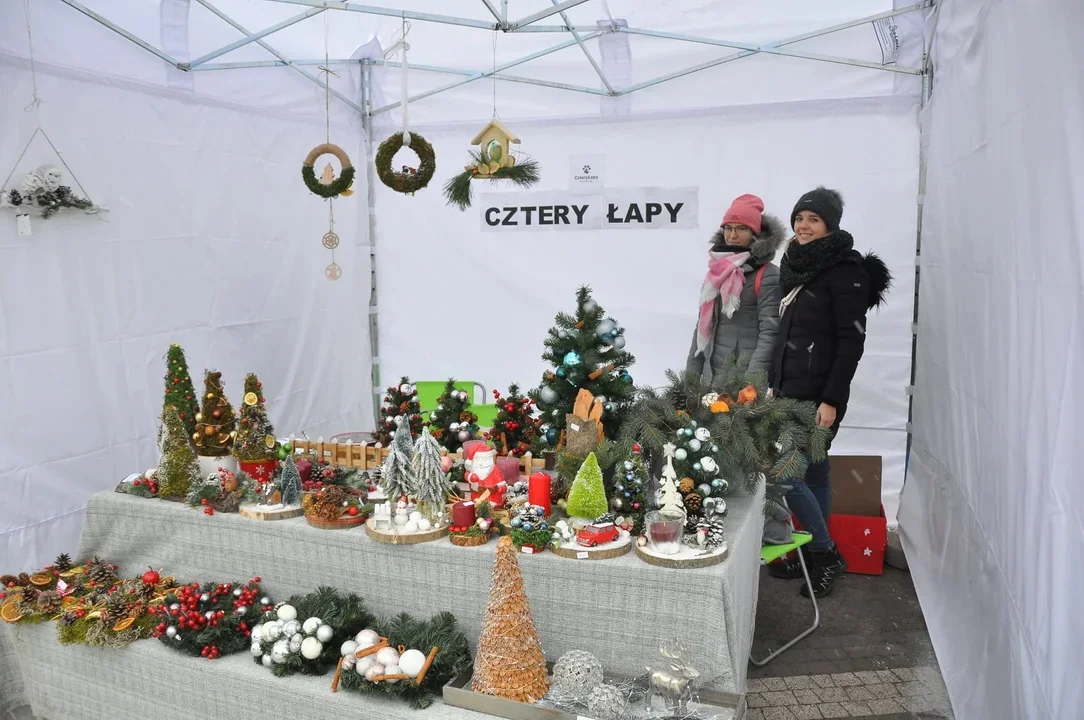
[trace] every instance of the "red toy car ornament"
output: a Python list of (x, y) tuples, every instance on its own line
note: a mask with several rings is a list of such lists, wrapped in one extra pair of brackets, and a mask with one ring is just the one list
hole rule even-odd
[(617, 540), (620, 536), (620, 531), (614, 523), (599, 523), (589, 525), (577, 533), (577, 543), (582, 546), (589, 547), (596, 547)]

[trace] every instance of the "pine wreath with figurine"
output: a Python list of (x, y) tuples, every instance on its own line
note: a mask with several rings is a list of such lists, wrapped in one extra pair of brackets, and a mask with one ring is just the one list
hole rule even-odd
[[(400, 132), (392, 135), (379, 146), (375, 159), (375, 165), (378, 176), (385, 185), (397, 192), (412, 194), (426, 187), (434, 175), (436, 167), (434, 148), (418, 133), (407, 133), (408, 142), (404, 144), (404, 134)], [(408, 147), (416, 153), (419, 159), (419, 167), (415, 169), (404, 165), (400, 171), (394, 170), (391, 164), (397, 152), (404, 147)]]

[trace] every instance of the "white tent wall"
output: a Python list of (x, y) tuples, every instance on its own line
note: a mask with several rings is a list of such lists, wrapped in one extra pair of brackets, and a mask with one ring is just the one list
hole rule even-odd
[[(437, 186), (406, 197), (378, 185), (376, 199), (382, 380), (386, 385), (405, 373), (416, 379), (441, 379), (452, 375), (502, 389), (514, 380), (526, 389), (538, 385), (543, 371), (543, 340), (558, 311), (572, 311), (578, 284), (591, 284), (602, 307), (627, 329), (628, 348), (638, 359), (631, 371), (638, 385), (662, 385), (666, 368), (684, 369), (695, 320), (695, 308), (709, 240), (731, 200), (743, 192), (757, 193), (785, 224), (799, 195), (821, 183), (841, 190), (847, 202), (843, 225), (855, 235), (857, 248), (878, 252), (897, 278), (884, 310), (870, 312), (865, 356), (858, 370), (846, 423), (832, 451), (839, 454), (874, 454), (884, 456), (883, 492), (887, 515), (893, 520), (903, 478), (911, 349), (918, 156), (917, 100), (901, 98), (833, 103), (805, 103), (737, 108), (695, 116), (674, 114), (654, 119), (568, 122), (521, 122), (514, 125), (523, 148), (543, 166), (539, 190), (568, 188), (570, 154), (605, 153), (607, 187), (699, 187), (699, 231), (668, 231), (482, 233), (479, 205), (463, 213), (447, 205)], [(452, 169), (466, 161), (470, 141), (480, 124), (450, 128), (420, 128), (437, 152), (438, 166)]]
[[(41, 124), (92, 197), (112, 208), (99, 218), (78, 213), (33, 221), (33, 236), (18, 237), (11, 212), (0, 213), (0, 481), (6, 501), (0, 504), (0, 554), (4, 568), (31, 569), (76, 546), (88, 495), (116, 484), (126, 474), (156, 465), (155, 438), (165, 372), (164, 354), (171, 342), (183, 344), (198, 393), (206, 366), (223, 371), (229, 397), (238, 408), (245, 372), (256, 371), (264, 382), (272, 422), (281, 434), (305, 432), (312, 437), (371, 425), (367, 311), (370, 279), (364, 173), (360, 173), (354, 199), (336, 202), (336, 228), (343, 241), (335, 256), (344, 273), (336, 283), (323, 277), (332, 254), (319, 243), (328, 221), (326, 202), (306, 192), (299, 178), (300, 159), (326, 136), (323, 122), (292, 115), (250, 111), (173, 92), (46, 67), (37, 64)], [(0, 159), (5, 175), (35, 129), (38, 114), (23, 109), (33, 95), (31, 75), (23, 61), (0, 59)], [(361, 162), (365, 155), (360, 123), (333, 125), (334, 138)], [(39, 135), (15, 178), (43, 163), (60, 163)]]
[(1084, 91), (1079, 72), (1083, 65), (1084, 5), (1061, 1), (961, 0), (944, 4), (934, 44), (936, 85), (923, 128), (929, 147), (922, 244), (914, 434), (908, 479), (899, 515), (901, 536), (957, 718), (1069, 719), (1081, 717), (1084, 695), (1079, 673), (1084, 664), (1084, 622), (1077, 606), (1084, 584), (1075, 556), (1084, 528), (1084, 502), (1080, 494), (1079, 447), (1084, 427), (1079, 408), (1084, 399), (1080, 370), (1084, 365), (1084, 204)]

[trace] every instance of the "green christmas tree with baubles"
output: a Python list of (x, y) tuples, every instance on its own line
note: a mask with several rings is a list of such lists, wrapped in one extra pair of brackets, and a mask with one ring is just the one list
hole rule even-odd
[(471, 403), (469, 393), (456, 389), (455, 378), (450, 378), (446, 383), (443, 393), (438, 397), (436, 409), (430, 414), (427, 424), (432, 436), (450, 453), (454, 453), (460, 449), (464, 443), (477, 437), (478, 431), (478, 417), (468, 409)]
[(498, 390), (493, 391), (495, 401), (498, 411), (491, 430), (485, 435), (486, 439), (492, 441), (500, 454), (518, 457), (528, 452), (538, 439), (539, 420), (533, 416), (533, 401), (522, 394), (518, 385), (513, 383), (509, 386), (507, 395), (501, 396)]
[(384, 447), (388, 447), (401, 422), (406, 422), (412, 438), (420, 434), (422, 426), (421, 411), (416, 389), (407, 377), (403, 375), (398, 386), (388, 388), (385, 395), (377, 428), (374, 433), (374, 439)]
[(255, 374), (249, 373), (245, 379), (243, 402), (240, 412), (239, 424), (233, 448), (233, 454), (238, 460), (248, 462), (260, 462), (278, 458), (277, 443), (272, 424), (268, 418), (261, 383)]
[(545, 341), (545, 353), (541, 357), (553, 367), (544, 373), (541, 385), (529, 394), (541, 413), (540, 435), (545, 447), (557, 446), (566, 427), (566, 416), (572, 411), (577, 395), (582, 388), (602, 402), (604, 410), (601, 420), (606, 438), (616, 438), (634, 395), (633, 380), (628, 370), (636, 359), (624, 349), (626, 344), (622, 329), (593, 298), (589, 286), (578, 289), (574, 314), (558, 313)]
[(166, 358), (167, 370), (165, 378), (165, 395), (163, 409), (163, 423), (165, 416), (165, 411), (172, 407), (176, 409), (185, 431), (185, 436), (189, 437), (194, 433), (197, 422), (196, 416), (199, 411), (198, 401), (189, 372), (184, 350), (179, 344), (172, 344), (167, 352)]
[(634, 443), (628, 455), (614, 470), (613, 487), (610, 497), (610, 506), (616, 518), (616, 523), (635, 536), (641, 534), (644, 528), (644, 517), (648, 509), (647, 494), (650, 472), (642, 453), (642, 446), (638, 443)]
[(225, 396), (221, 371), (207, 370), (205, 376), (205, 388), (202, 408), (195, 431), (192, 436), (198, 454), (205, 457), (224, 457), (230, 455), (235, 435), (236, 421), (233, 407)]

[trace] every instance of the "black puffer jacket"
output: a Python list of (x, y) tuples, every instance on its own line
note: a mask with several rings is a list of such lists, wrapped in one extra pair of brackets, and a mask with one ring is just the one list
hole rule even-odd
[(872, 253), (864, 256), (851, 249), (836, 262), (805, 283), (782, 313), (769, 376), (770, 385), (779, 396), (830, 404), (838, 411), (833, 430), (837, 429), (845, 414), (850, 394), (850, 385), (863, 353), (867, 310), (881, 303), (892, 278), (883, 262)]

